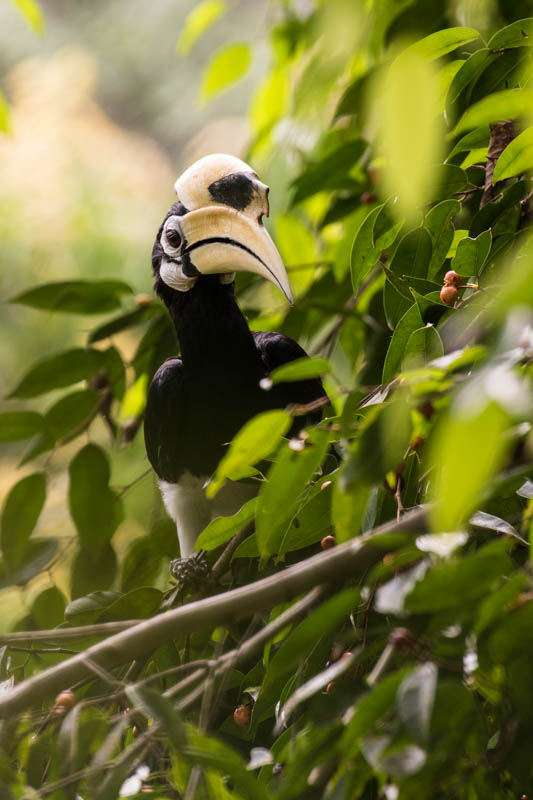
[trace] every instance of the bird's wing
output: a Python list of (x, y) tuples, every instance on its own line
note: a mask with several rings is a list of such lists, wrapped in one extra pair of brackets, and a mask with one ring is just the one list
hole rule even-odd
[(182, 362), (180, 358), (174, 357), (164, 362), (154, 375), (148, 394), (144, 425), (145, 444), (148, 458), (159, 478), (174, 483), (182, 470), (183, 431), (187, 429), (187, 409)]
[[(253, 332), (254, 339), (267, 373), (284, 364), (303, 357), (307, 355), (303, 348), (296, 342), (283, 334), (270, 332)], [(274, 387), (277, 394), (279, 394), (280, 406), (292, 404), (307, 404), (323, 398), (328, 399), (320, 379), (316, 378), (287, 383), (280, 383)], [(310, 424), (318, 422), (322, 415), (322, 407), (305, 416), (304, 424)]]

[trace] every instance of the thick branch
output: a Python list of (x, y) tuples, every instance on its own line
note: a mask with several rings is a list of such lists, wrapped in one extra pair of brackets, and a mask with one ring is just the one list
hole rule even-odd
[(171, 610), (142, 622), (90, 647), (86, 651), (40, 673), (0, 696), (0, 718), (19, 713), (33, 704), (38, 703), (76, 682), (94, 676), (88, 661), (107, 670), (151, 652), (166, 643), (193, 631), (212, 628), (272, 607), (319, 585), (333, 581), (337, 584), (343, 579), (359, 575), (383, 557), (383, 548), (373, 543), (377, 535), (394, 532), (419, 532), (425, 528), (426, 513), (422, 508), (404, 516), (399, 523), (395, 521), (384, 524), (370, 533), (309, 558), (279, 573), (231, 591)]
[(509, 121), (505, 121), (489, 125), (491, 130), (485, 176), (484, 189), (480, 203), (480, 209), (491, 201), (493, 196), (493, 177), (496, 164), (502, 152), (507, 146), (516, 136), (516, 131), (513, 122)]

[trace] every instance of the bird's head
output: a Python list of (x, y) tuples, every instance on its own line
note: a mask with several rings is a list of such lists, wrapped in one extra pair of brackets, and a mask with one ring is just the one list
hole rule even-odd
[(263, 224), (263, 217), (269, 214), (268, 187), (261, 182), (252, 168), (238, 158), (222, 154), (213, 154), (201, 159), (188, 168), (174, 184), (178, 199), (171, 207), (158, 232), (152, 255), (157, 291), (165, 302), (170, 303), (175, 292), (186, 292), (193, 288), (201, 275), (217, 275), (222, 283), (233, 283), (236, 271), (247, 271), (261, 275), (278, 286), (291, 303), (292, 298), (288, 277), (279, 253)]

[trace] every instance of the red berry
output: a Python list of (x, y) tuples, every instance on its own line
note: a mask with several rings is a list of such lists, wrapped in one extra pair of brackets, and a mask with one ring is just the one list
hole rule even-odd
[(458, 298), (458, 292), (456, 287), (452, 285), (445, 285), (440, 291), (440, 298), (443, 303), (449, 306), (453, 306), (456, 302)]
[(336, 537), (332, 535), (327, 535), (321, 540), (320, 544), (322, 549), (325, 550), (330, 549), (336, 546), (337, 542), (336, 541)]
[(370, 192), (363, 192), (360, 199), (361, 200), (361, 204), (365, 205), (373, 203), (376, 199), (376, 195), (374, 193)]
[(251, 710), (249, 706), (245, 705), (240, 705), (235, 709), (233, 714), (233, 718), (236, 724), (241, 727), (246, 727), (249, 725), (251, 718)]
[(52, 710), (53, 714), (60, 717), (65, 715), (75, 704), (76, 701), (74, 693), (70, 690), (65, 690), (60, 693), (57, 696)]
[(412, 650), (415, 646), (416, 643), (413, 634), (407, 628), (399, 627), (392, 631), (389, 637), (389, 642), (397, 648), (405, 650)]
[(325, 691), (326, 691), (327, 694), (331, 694), (335, 690), (336, 686), (335, 682), (333, 681), (329, 683), (328, 684)]
[(461, 286), (463, 281), (463, 277), (453, 270), (450, 270), (445, 274), (444, 279), (444, 284), (447, 285), (455, 286), (456, 288)]

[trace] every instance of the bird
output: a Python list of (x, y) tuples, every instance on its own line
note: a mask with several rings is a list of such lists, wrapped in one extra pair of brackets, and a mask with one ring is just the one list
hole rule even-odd
[[(278, 332), (252, 332), (235, 298), (235, 273), (249, 271), (269, 280), (279, 288), (289, 303), (293, 302), (287, 273), (280, 255), (262, 220), (269, 214), (269, 189), (250, 166), (234, 156), (219, 153), (206, 156), (189, 167), (175, 182), (176, 197), (158, 231), (152, 253), (155, 292), (167, 308), (176, 331), (180, 354), (167, 359), (156, 372), (148, 390), (144, 427), (147, 456), (156, 474), (166, 510), (176, 524), (181, 559), (191, 559), (199, 534), (214, 517), (233, 515), (258, 492), (258, 480), (228, 481), (213, 499), (206, 499), (205, 487), (230, 443), (243, 424), (260, 412), (300, 404), (328, 402), (326, 393), (319, 378), (276, 384), (265, 392), (265, 380), (274, 368), (307, 355), (297, 342)], [(294, 419), (289, 436), (321, 418), (321, 408)]]

